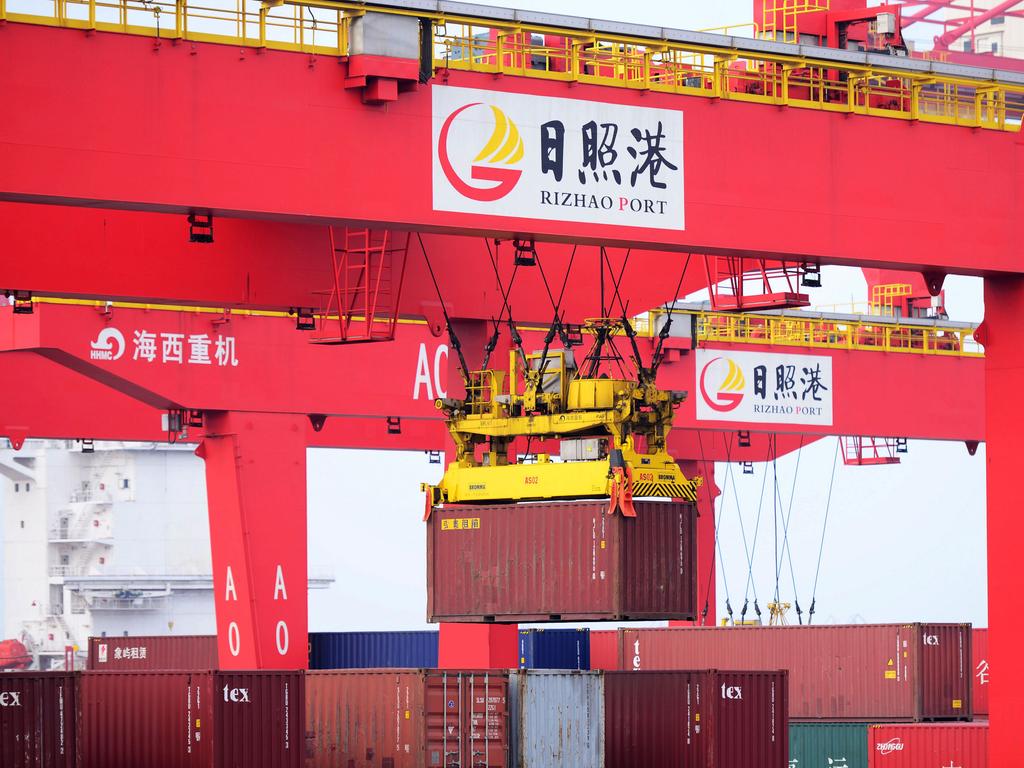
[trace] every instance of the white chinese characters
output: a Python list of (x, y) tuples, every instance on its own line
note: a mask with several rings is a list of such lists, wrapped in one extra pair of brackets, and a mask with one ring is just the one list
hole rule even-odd
[(168, 333), (151, 332), (143, 329), (134, 331), (132, 338), (134, 347), (132, 360), (150, 363), (200, 365), (217, 365), (223, 367), (234, 367), (239, 365), (236, 349), (236, 338), (232, 336), (202, 334)]
[(145, 660), (147, 657), (147, 646), (136, 646), (134, 647), (116, 647), (113, 652), (114, 660)]

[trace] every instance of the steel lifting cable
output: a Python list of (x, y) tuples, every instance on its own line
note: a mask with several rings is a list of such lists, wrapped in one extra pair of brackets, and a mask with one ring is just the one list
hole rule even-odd
[(733, 471), (731, 456), (731, 448), (732, 434), (726, 444), (727, 474), (726, 483), (731, 478), (734, 498), (737, 509), (737, 514), (740, 524), (743, 544), (748, 567), (748, 575), (744, 595), (744, 604), (741, 610), (741, 622), (744, 621), (749, 603), (749, 596), (752, 589), (754, 596), (754, 608), (757, 615), (761, 615), (757, 594), (756, 585), (753, 579), (753, 560), (756, 548), (757, 534), (759, 526), (763, 501), (764, 483), (762, 487), (754, 536), (752, 546), (748, 548), (744, 525), (738, 493), (738, 489)]
[(462, 370), (464, 382), (468, 392), (470, 384), (469, 369), (462, 351), (461, 344), (451, 323), (449, 315), (427, 252), (420, 233), (416, 234), (432, 281), (439, 300), (451, 346), (456, 351)]
[[(788, 511), (784, 519), (783, 530), (783, 542), (782, 549), (776, 571), (781, 570), (781, 559), (784, 555), (788, 560), (794, 597), (794, 603), (798, 619), (798, 623), (802, 624), (802, 611), (799, 601), (792, 558), (791, 546), (788, 540), (788, 530), (792, 514), (795, 495), (795, 491), (799, 469), (803, 443), (803, 436), (801, 436), (800, 443), (798, 448), (795, 468)], [(780, 509), (784, 503), (776, 483), (776, 490)]]
[(665, 324), (660, 330), (658, 336), (658, 344), (652, 356), (652, 360), (650, 372), (652, 381), (654, 381), (662, 360), (664, 341), (669, 335), (674, 315), (672, 310), (675, 303), (678, 299), (682, 286), (691, 258), (692, 254), (688, 254), (672, 299), (672, 305), (669, 309)]
[[(756, 582), (753, 578), (753, 573), (752, 564), (756, 554), (756, 546), (760, 529), (760, 525), (763, 509), (763, 498), (767, 482), (768, 472), (766, 467), (764, 475), (760, 495), (753, 541), (751, 548), (750, 567), (748, 574), (748, 582), (753, 591), (754, 597), (754, 611), (759, 619), (763, 615), (759, 605), (756, 587)], [(771, 453), (771, 438), (769, 438), (768, 448), (766, 452), (766, 465)], [(734, 482), (734, 492), (736, 491), (735, 480)]]
[[(719, 533), (721, 519), (724, 508), (725, 493), (720, 494), (718, 510), (714, 511), (714, 502), (711, 498), (711, 489), (706, 481), (703, 486), (712, 504), (713, 516), (715, 520), (715, 547), (721, 567), (721, 572), (726, 594), (726, 610), (731, 620), (733, 615), (723, 554), (721, 548)], [(705, 624), (707, 614), (709, 610), (710, 591), (715, 571), (715, 559), (713, 555), (706, 582), (707, 586), (704, 604), (701, 616), (701, 625)], [(705, 468), (708, 466), (703, 447), (701, 434), (698, 430), (697, 435), (702, 464)]]
[(834, 485), (837, 463), (839, 455), (840, 444), (837, 440), (834, 457), (832, 471), (827, 499), (818, 559), (812, 593), (812, 602), (809, 609), (808, 624), (812, 623), (815, 611), (816, 597), (816, 591), (819, 577), (826, 531), (829, 518), (830, 504)]
[[(494, 323), (494, 327), (492, 335), (485, 346), (483, 361), (481, 368), (486, 370), (491, 354), (495, 348), (499, 337), (500, 326), (507, 310), (509, 317), (508, 321), (509, 325), (510, 337), (517, 346), (525, 367), (526, 361), (525, 353), (522, 347), (522, 340), (512, 318), (512, 312), (509, 301), (519, 267), (519, 263), (515, 262), (507, 293), (502, 283), (496, 256), (491, 250), (489, 241), (485, 238), (485, 244), (496, 280), (503, 299), (503, 305), (498, 318)], [(497, 242), (495, 248), (497, 251)]]

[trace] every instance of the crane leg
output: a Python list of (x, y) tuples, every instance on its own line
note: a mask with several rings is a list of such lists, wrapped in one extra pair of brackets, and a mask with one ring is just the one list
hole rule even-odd
[(985, 388), (987, 481), (987, 529), (988, 595), (990, 638), (989, 663), (998, 672), (990, 678), (990, 758), (993, 765), (1011, 765), (1018, 761), (1024, 742), (1024, 735), (1019, 726), (1024, 720), (1024, 662), (1019, 653), (1019, 640), (1024, 632), (1024, 614), (1020, 609), (1020, 543), (1024, 530), (1020, 510), (1021, 395), (1024, 387), (1024, 276), (985, 278), (985, 320), (980, 331), (985, 350), (986, 379)]
[(301, 669), (307, 666), (306, 422), (301, 415), (240, 412), (219, 412), (205, 414), (206, 435), (196, 453), (205, 460), (219, 657), (222, 669)]

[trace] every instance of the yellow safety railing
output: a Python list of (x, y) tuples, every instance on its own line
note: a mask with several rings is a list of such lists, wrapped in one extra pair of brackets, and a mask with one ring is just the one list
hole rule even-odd
[(900, 299), (912, 295), (912, 285), (903, 283), (896, 284), (880, 284), (872, 287), (870, 304), (872, 314), (891, 316), (896, 314), (896, 307)]
[[(431, 19), (433, 28), (435, 69), (456, 69), (785, 106), (1017, 132), (1024, 110), (1024, 86), (946, 75), (772, 53), (755, 53), (729, 47), (601, 34), (555, 27), (327, 0), (291, 0), (287, 3), (264, 5), (254, 0), (202, 0), (202, 6), (179, 0), (0, 0), (0, 18), (30, 23), (315, 53), (347, 55), (351, 19), (369, 11)], [(825, 0), (793, 0), (819, 6)]]
[[(696, 315), (696, 337), (699, 342), (735, 343), (919, 354), (961, 357), (983, 357), (985, 351), (973, 336), (973, 329), (953, 326), (925, 326), (901, 323), (897, 321), (850, 321), (824, 318), (744, 313), (693, 312), (676, 309), (674, 323), (688, 322), (690, 315)], [(634, 324), (639, 334), (656, 335), (666, 310), (656, 310)]]
[(763, 37), (773, 41), (793, 43), (799, 42), (799, 17), (804, 14), (829, 11), (829, 0), (763, 0), (762, 7), (762, 23)]

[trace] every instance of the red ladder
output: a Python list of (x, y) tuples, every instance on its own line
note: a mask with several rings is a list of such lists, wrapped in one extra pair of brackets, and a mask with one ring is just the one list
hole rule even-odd
[(341, 344), (394, 340), (397, 325), (399, 305), (409, 243), (409, 234), (396, 234), (389, 231), (345, 227), (342, 232), (340, 248), (335, 229), (332, 225), (329, 229), (333, 283), (331, 290), (316, 292), (321, 300), (312, 342), (322, 344)]

